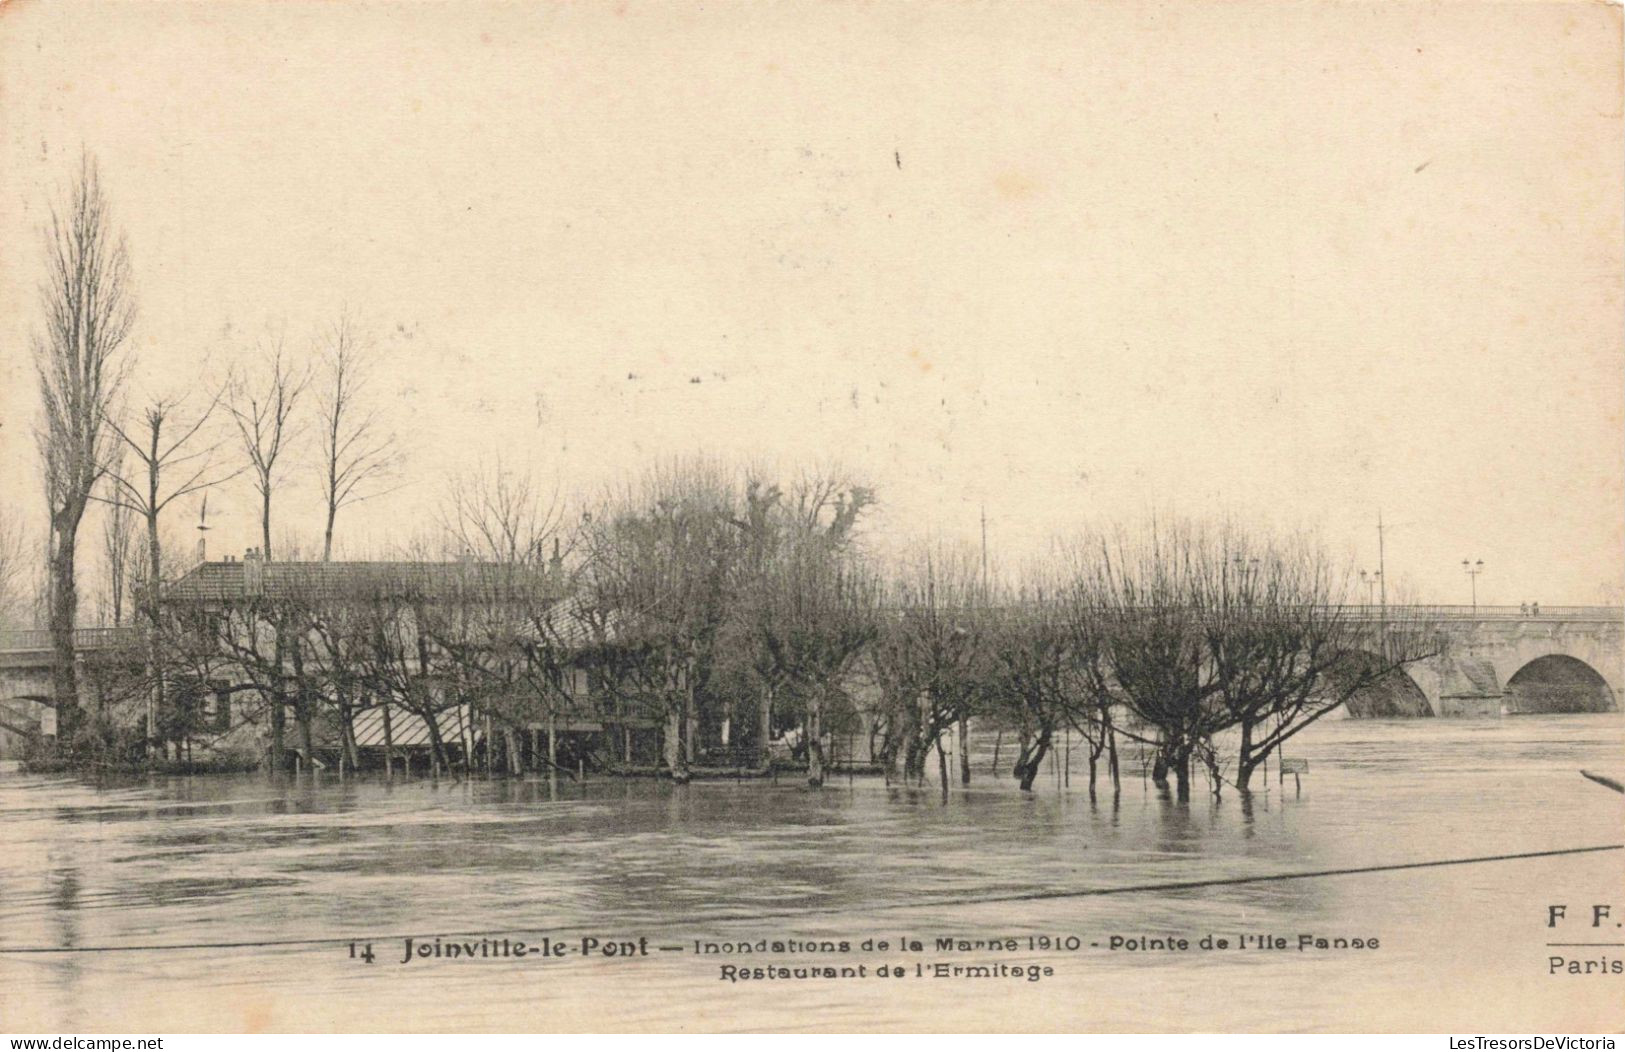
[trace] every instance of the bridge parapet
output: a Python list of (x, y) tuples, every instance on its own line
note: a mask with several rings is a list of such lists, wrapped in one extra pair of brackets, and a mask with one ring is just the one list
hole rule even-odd
[(1603, 606), (1566, 606), (1538, 607), (1443, 605), (1371, 605), (1361, 604), (1339, 608), (1354, 618), (1364, 620), (1401, 619), (1413, 622), (1582, 622), (1625, 623), (1625, 607)]
[[(132, 626), (101, 626), (75, 629), (74, 642), (76, 650), (95, 650), (123, 648), (138, 645), (140, 641), (140, 630)], [(0, 653), (18, 653), (50, 651), (53, 645), (50, 631), (41, 629), (0, 631)]]

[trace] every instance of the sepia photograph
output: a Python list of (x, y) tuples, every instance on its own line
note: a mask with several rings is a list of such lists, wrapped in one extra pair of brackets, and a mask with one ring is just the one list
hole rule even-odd
[(0, 1031), (19, 1049), (114, 1033), (159, 1050), (166, 1035), (560, 1033), (1610, 1034), (1625, 1028), (1625, 56), (1618, 3), (1492, 0), (581, 0), (0, 0)]

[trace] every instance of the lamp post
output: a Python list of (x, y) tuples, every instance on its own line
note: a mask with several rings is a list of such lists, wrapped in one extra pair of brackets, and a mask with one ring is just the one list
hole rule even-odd
[(1368, 606), (1376, 606), (1375, 591), (1382, 578), (1381, 570), (1370, 572), (1361, 569), (1359, 573), (1361, 582), (1368, 587)]
[(1472, 608), (1473, 616), (1476, 617), (1476, 578), (1484, 569), (1484, 563), (1481, 559), (1471, 563), (1468, 559), (1462, 559), (1462, 566), (1465, 573), (1469, 576), (1472, 583)]

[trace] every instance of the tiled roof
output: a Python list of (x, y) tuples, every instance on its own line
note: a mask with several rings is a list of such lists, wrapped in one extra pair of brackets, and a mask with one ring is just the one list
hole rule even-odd
[(270, 562), (223, 561), (201, 563), (164, 587), (164, 600), (186, 602), (227, 602), (262, 596), (274, 598), (364, 598), (416, 596), (433, 599), (476, 595), (542, 598), (560, 593), (556, 577), (541, 568), (526, 564), (478, 562)]

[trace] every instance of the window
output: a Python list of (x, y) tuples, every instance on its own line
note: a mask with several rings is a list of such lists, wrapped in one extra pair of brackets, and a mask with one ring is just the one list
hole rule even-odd
[(231, 710), (229, 684), (222, 681), (215, 681), (210, 684), (211, 690), (208, 696), (211, 710), (211, 728), (218, 731), (229, 730), (231, 726)]

